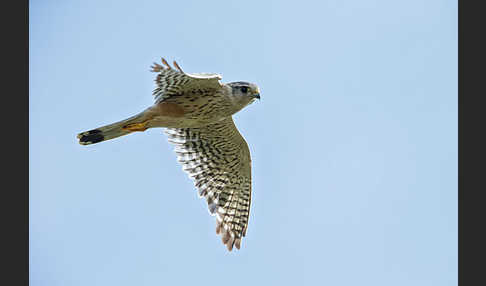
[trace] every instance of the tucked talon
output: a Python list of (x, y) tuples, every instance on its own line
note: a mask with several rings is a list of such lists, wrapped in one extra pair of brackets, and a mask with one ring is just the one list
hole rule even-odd
[(126, 130), (131, 132), (140, 131), (142, 132), (146, 130), (148, 127), (146, 125), (148, 124), (145, 122), (141, 123), (135, 123), (129, 124), (125, 126), (122, 127), (123, 130)]

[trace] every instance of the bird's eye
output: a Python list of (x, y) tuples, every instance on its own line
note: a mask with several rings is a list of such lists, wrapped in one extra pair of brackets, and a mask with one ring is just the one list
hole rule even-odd
[(243, 93), (247, 93), (248, 89), (248, 87), (245, 86), (241, 87), (242, 94)]

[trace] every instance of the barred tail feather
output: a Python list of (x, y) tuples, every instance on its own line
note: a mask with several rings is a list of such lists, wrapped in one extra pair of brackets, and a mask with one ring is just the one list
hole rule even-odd
[(79, 140), (79, 144), (84, 145), (88, 145), (97, 143), (112, 139), (132, 133), (134, 131), (125, 128), (127, 125), (139, 122), (142, 116), (140, 114), (121, 121), (107, 125), (91, 130), (80, 133), (76, 136)]

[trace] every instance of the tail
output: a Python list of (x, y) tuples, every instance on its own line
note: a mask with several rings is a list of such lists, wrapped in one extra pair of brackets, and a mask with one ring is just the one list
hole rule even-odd
[(127, 119), (111, 124), (100, 127), (95, 129), (80, 133), (76, 136), (79, 140), (79, 144), (84, 145), (88, 145), (97, 143), (112, 139), (129, 134), (135, 131), (143, 131), (147, 129), (146, 124), (143, 120), (143, 112)]

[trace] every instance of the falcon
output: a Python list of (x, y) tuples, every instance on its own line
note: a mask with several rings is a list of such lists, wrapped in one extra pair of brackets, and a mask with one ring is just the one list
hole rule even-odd
[(185, 73), (174, 60), (172, 68), (163, 57), (162, 65), (155, 63), (150, 70), (156, 73), (156, 87), (153, 92), (155, 104), (128, 119), (77, 134), (80, 145), (88, 145), (105, 141), (136, 132), (142, 132), (150, 128), (163, 127), (168, 137), (168, 141), (174, 145), (178, 162), (193, 181), (200, 197), (204, 197), (207, 202), (209, 213), (216, 217), (216, 233), (221, 235), (222, 242), (230, 252), (235, 247), (240, 250), (242, 238), (246, 235), (251, 201), (251, 159), (248, 145), (235, 126), (231, 116), (261, 97), (257, 85), (243, 81), (226, 83), (221, 83), (222, 75), (210, 73)]

